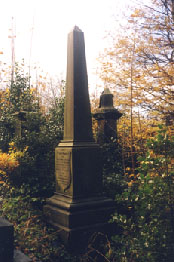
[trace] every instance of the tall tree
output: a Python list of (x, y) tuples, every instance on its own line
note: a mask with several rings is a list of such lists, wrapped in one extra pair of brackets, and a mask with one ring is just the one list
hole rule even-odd
[[(146, 116), (146, 121), (150, 119), (151, 128), (156, 124), (156, 120), (161, 121), (161, 120), (173, 117), (174, 101), (174, 79), (173, 75), (174, 71), (174, 1), (170, 0), (151, 0), (147, 5), (140, 5), (135, 8), (127, 18), (128, 24), (121, 29), (114, 32), (110, 32), (107, 37), (110, 44), (109, 47), (105, 48), (103, 54), (99, 57), (100, 67), (100, 77), (103, 81), (105, 86), (110, 87), (115, 95), (116, 99), (115, 103), (128, 117), (120, 119), (124, 127), (122, 130), (122, 143), (126, 149), (124, 139), (129, 138), (127, 145), (131, 153), (132, 171), (134, 170), (134, 161), (133, 157), (138, 148), (141, 152), (144, 139), (144, 127), (142, 128), (144, 121), (143, 117)], [(150, 130), (146, 128), (146, 135), (152, 135), (154, 128)]]
[(122, 34), (109, 34), (112, 35), (112, 43), (110, 47), (105, 49), (100, 61), (102, 66), (100, 75), (106, 84), (113, 88), (117, 94), (118, 98), (118, 91), (121, 98), (118, 99), (117, 104), (125, 105), (129, 105), (128, 98), (132, 95), (129, 91), (133, 86), (133, 92), (132, 97), (134, 105), (151, 111), (151, 115), (157, 112), (164, 115), (173, 112), (174, 84), (174, 79), (173, 75), (174, 71), (174, 22), (173, 18), (174, 0), (151, 0), (149, 6), (142, 5), (135, 9), (133, 11), (128, 19), (129, 25), (124, 29)]
[[(138, 55), (140, 63), (144, 71), (147, 81), (145, 92), (147, 92), (146, 98), (146, 102), (150, 105), (153, 110), (155, 109), (159, 112), (163, 113), (164, 115), (172, 113), (174, 108), (174, 79), (173, 75), (174, 71), (174, 17), (173, 13), (174, 9), (174, 0), (152, 0), (150, 6), (144, 6), (143, 8), (137, 9), (132, 13), (131, 18), (131, 22), (136, 23), (140, 23), (138, 27), (141, 32), (141, 38)], [(150, 81), (151, 86), (147, 85)]]

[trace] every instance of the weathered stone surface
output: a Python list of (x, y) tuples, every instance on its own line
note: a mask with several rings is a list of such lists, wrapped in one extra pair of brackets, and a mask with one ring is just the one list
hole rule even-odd
[(55, 155), (56, 187), (56, 192), (70, 197), (74, 199), (81, 198), (97, 196), (102, 193), (102, 185), (101, 166), (100, 149), (98, 145), (93, 143), (79, 146), (80, 145), (74, 145), (69, 146), (69, 143), (65, 143), (61, 142), (55, 151)]
[(52, 198), (47, 201), (47, 205), (45, 210), (47, 218), (47, 221), (60, 230), (59, 234), (66, 245), (71, 248), (78, 248), (83, 245), (87, 244), (88, 238), (92, 233), (97, 232), (101, 232), (108, 233), (112, 229), (108, 224), (111, 215), (114, 211), (114, 206), (113, 201), (105, 197), (97, 197), (74, 200), (70, 198), (63, 196), (58, 195), (60, 194), (55, 194)]
[(108, 88), (107, 89), (106, 88), (102, 94), (101, 94), (100, 98), (100, 102), (99, 107), (93, 115), (97, 120), (108, 119), (118, 120), (122, 115), (115, 107), (114, 109), (113, 102), (113, 94), (111, 94)]
[(14, 250), (14, 229), (13, 224), (10, 223), (5, 219), (1, 217), (0, 218), (0, 262), (30, 262), (31, 260), (21, 252), (17, 250)]
[(114, 210), (114, 205), (113, 201), (107, 198), (103, 197), (102, 190), (102, 166), (100, 154), (101, 154), (99, 145), (94, 142), (92, 134), (92, 123), (88, 90), (88, 84), (85, 55), (84, 33), (76, 26), (68, 36), (68, 50), (67, 73), (67, 80), (65, 104), (64, 125), (64, 138), (55, 150), (55, 165), (56, 187), (56, 194), (48, 200), (44, 210), (47, 221), (60, 230), (60, 234), (65, 244), (70, 247), (79, 246), (79, 242), (85, 244), (89, 236), (92, 232), (108, 230), (108, 221)]
[(74, 29), (69, 33), (68, 37), (67, 60), (67, 75), (66, 98), (65, 102), (64, 125), (64, 140), (73, 141), (93, 141), (92, 132), (92, 124), (90, 108), (88, 89), (88, 81), (86, 64), (85, 51), (84, 34), (78, 27), (74, 27)]
[(0, 261), (3, 262), (12, 262), (13, 260), (13, 250), (14, 234), (13, 225), (10, 223), (5, 219), (1, 217), (0, 218)]
[(106, 143), (110, 142), (111, 137), (116, 138), (117, 138), (117, 121), (122, 115), (113, 105), (113, 94), (111, 94), (109, 89), (107, 88), (106, 88), (100, 97), (100, 102), (99, 107), (93, 115), (93, 116), (98, 122), (97, 141), (100, 144)]
[(16, 250), (14, 252), (14, 258), (13, 262), (31, 262), (32, 260), (21, 252), (22, 251)]
[[(52, 205), (54, 209), (55, 213), (53, 212), (49, 214), (48, 215), (50, 219), (50, 221), (54, 221), (54, 224), (59, 226), (57, 227), (59, 227), (71, 229), (77, 229), (82, 227), (91, 226), (98, 224), (106, 223), (109, 220), (110, 212), (113, 208), (113, 203), (108, 198), (100, 196), (101, 197), (81, 199), (77, 200), (73, 200), (64, 196), (62, 196), (55, 194), (47, 203)], [(61, 206), (62, 210), (58, 210), (59, 216), (57, 216), (57, 214), (56, 209), (60, 208)], [(69, 216), (66, 216), (68, 212)]]

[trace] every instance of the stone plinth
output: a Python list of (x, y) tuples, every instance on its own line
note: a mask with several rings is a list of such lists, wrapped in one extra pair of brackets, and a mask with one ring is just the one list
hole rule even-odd
[(55, 150), (55, 165), (56, 191), (53, 197), (47, 200), (44, 210), (47, 221), (60, 230), (59, 232), (65, 244), (72, 248), (83, 246), (91, 234), (97, 231), (108, 231), (108, 221), (111, 215), (114, 211), (114, 205), (113, 201), (107, 198), (103, 197), (102, 188), (102, 169), (101, 154), (99, 145), (95, 143), (92, 134), (92, 123), (88, 89), (88, 83), (85, 54), (84, 33), (76, 26), (68, 36), (68, 49), (67, 72), (67, 80), (65, 104), (64, 123), (64, 138)]
[(63, 241), (69, 248), (74, 249), (84, 247), (87, 243), (89, 236), (95, 232), (100, 232), (109, 233), (110, 229), (108, 226), (108, 222), (110, 218), (111, 214), (114, 210), (113, 207), (113, 201), (107, 198), (103, 197), (95, 197), (76, 200), (63, 196), (58, 195), (60, 194), (55, 194), (51, 199), (47, 201), (46, 211), (47, 221), (57, 228), (60, 229), (59, 233)]
[(118, 138), (117, 137), (117, 121), (122, 115), (113, 105), (113, 94), (111, 94), (108, 88), (106, 88), (100, 97), (100, 103), (99, 107), (93, 115), (93, 116), (98, 122), (97, 141), (99, 144), (108, 143), (111, 141), (111, 137), (114, 139)]

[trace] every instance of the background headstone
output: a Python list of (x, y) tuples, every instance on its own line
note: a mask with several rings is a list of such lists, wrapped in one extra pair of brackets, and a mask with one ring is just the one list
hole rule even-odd
[(31, 259), (29, 258), (20, 251), (18, 250), (14, 250), (14, 229), (13, 225), (4, 218), (0, 217), (0, 262), (31, 262)]
[(117, 137), (117, 121), (122, 115), (113, 105), (113, 95), (108, 88), (105, 88), (103, 93), (101, 94), (100, 98), (100, 102), (99, 107), (93, 115), (93, 117), (97, 120), (98, 124), (97, 138), (97, 142), (100, 144), (107, 143), (111, 142), (111, 138), (116, 139)]
[(14, 249), (13, 245), (14, 241), (14, 232), (13, 225), (10, 223), (5, 219), (1, 217), (0, 218), (0, 261), (3, 262), (13, 262)]

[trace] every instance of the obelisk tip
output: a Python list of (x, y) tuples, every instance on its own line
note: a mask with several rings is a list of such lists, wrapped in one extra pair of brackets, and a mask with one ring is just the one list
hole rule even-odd
[(82, 31), (79, 27), (75, 25), (73, 29), (73, 31), (82, 32)]

